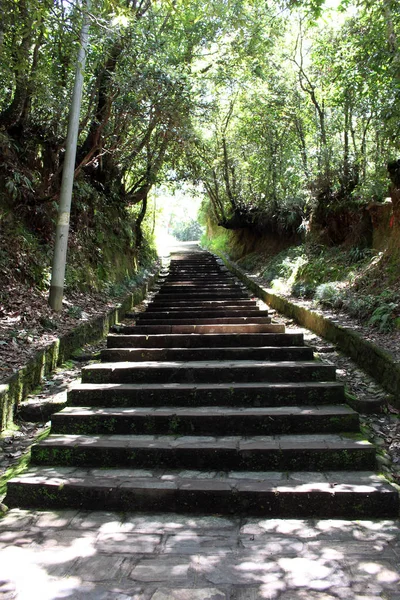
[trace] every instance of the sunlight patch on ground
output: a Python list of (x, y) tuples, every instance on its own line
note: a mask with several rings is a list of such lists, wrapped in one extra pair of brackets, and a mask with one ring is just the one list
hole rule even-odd
[(301, 520), (291, 519), (241, 519), (209, 516), (186, 516), (171, 514), (150, 515), (129, 513), (74, 511), (15, 511), (7, 514), (0, 522), (1, 559), (0, 564), (0, 596), (6, 592), (21, 600), (85, 599), (136, 600), (225, 600), (227, 591), (238, 600), (325, 600), (337, 598), (391, 598), (399, 582), (398, 553), (399, 526), (397, 521)]

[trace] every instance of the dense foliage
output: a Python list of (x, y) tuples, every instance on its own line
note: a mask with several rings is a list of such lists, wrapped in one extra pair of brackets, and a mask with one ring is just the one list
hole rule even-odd
[[(71, 242), (71, 259), (84, 250), (95, 267), (100, 263), (103, 269), (110, 234), (120, 238), (122, 249), (108, 248), (115, 254), (126, 255), (133, 267), (135, 254), (143, 249), (142, 223), (146, 213), (148, 192), (161, 176), (163, 166), (172, 164), (175, 155), (179, 154), (195, 108), (195, 102), (190, 91), (190, 72), (195, 50), (206, 44), (220, 28), (220, 19), (215, 11), (208, 17), (202, 17), (202, 3), (187, 4), (163, 2), (116, 0), (93, 3), (91, 14), (91, 35), (85, 77), (85, 86), (76, 163)], [(3, 157), (0, 167), (0, 223), (6, 233), (22, 231), (22, 238), (33, 234), (44, 249), (40, 256), (41, 270), (49, 264), (48, 245), (53, 236), (64, 154), (67, 122), (82, 11), (80, 4), (56, 0), (4, 0), (5, 17), (0, 34), (0, 148)], [(11, 247), (3, 246), (1, 259), (3, 264), (14, 262)], [(32, 273), (25, 272), (27, 280)]]
[[(339, 244), (353, 231), (354, 243), (368, 243), (368, 219), (360, 208), (372, 201), (382, 201), (388, 194), (387, 162), (393, 159), (399, 150), (400, 55), (398, 45), (400, 18), (395, 2), (380, 0), (376, 2), (359, 2), (335, 12), (326, 9), (317, 21), (304, 8), (289, 14), (268, 2), (268, 8), (252, 3), (249, 9), (247, 38), (238, 42), (210, 66), (209, 92), (216, 102), (210, 117), (198, 123), (198, 136), (189, 155), (197, 177), (204, 182), (217, 222), (227, 228), (249, 227), (289, 234), (308, 227), (310, 216), (323, 235), (323, 242)], [(231, 67), (220, 74), (220, 64), (222, 60)]]
[[(294, 236), (312, 220), (325, 242), (340, 244), (351, 230), (356, 242), (364, 245), (368, 234), (362, 207), (387, 195), (386, 163), (397, 156), (399, 141), (400, 105), (400, 15), (395, 0), (348, 0), (335, 10), (327, 10), (320, 1), (266, 2), (262, 0), (100, 0), (92, 5), (90, 39), (76, 166), (71, 245), (72, 263), (85, 247), (96, 277), (97, 265), (109, 254), (107, 231), (111, 231), (131, 263), (144, 243), (142, 228), (149, 192), (158, 182), (185, 180), (203, 188), (210, 204), (209, 212), (215, 221), (227, 229), (248, 228)], [(83, 4), (63, 0), (4, 0), (0, 36), (0, 225), (3, 230), (19, 232), (20, 243), (32, 234), (38, 247), (38, 269), (42, 277), (48, 267), (65, 147), (65, 136)], [(12, 249), (3, 245), (0, 249), (0, 265), (9, 260)], [(29, 265), (25, 276), (38, 279)]]

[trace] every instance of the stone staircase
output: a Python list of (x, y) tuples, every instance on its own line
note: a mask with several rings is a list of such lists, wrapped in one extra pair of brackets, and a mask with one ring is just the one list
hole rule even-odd
[(102, 352), (102, 363), (89, 365), (82, 370), (82, 383), (69, 391), (69, 406), (53, 416), (51, 436), (33, 447), (31, 470), (9, 482), (6, 502), (9, 506), (50, 508), (75, 507), (90, 509), (224, 513), (286, 517), (396, 517), (399, 509), (398, 492), (376, 473), (375, 448), (360, 436), (358, 414), (345, 405), (343, 385), (335, 381), (335, 367), (314, 361), (312, 350), (304, 345), (302, 333), (285, 333), (283, 324), (274, 323), (266, 310), (260, 310), (242, 286), (207, 252), (175, 254), (156, 294), (144, 312), (133, 315), (136, 325), (119, 326), (108, 338), (108, 348)]

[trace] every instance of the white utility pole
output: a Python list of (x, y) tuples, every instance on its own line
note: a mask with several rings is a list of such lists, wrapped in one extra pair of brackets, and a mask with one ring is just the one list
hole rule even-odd
[(83, 0), (83, 20), (80, 35), (80, 41), (77, 60), (74, 86), (69, 117), (65, 157), (62, 176), (56, 233), (49, 301), (51, 308), (58, 312), (62, 309), (68, 240), (71, 202), (73, 186), (78, 135), (79, 131), (80, 112), (86, 55), (86, 51), (88, 43), (90, 0)]

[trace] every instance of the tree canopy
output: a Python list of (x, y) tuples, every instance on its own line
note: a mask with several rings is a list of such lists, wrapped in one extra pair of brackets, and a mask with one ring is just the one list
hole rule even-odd
[[(148, 193), (157, 182), (187, 182), (203, 187), (213, 219), (225, 228), (251, 227), (290, 234), (305, 226), (312, 214), (323, 226), (331, 212), (384, 198), (387, 193), (386, 164), (399, 152), (400, 94), (400, 14), (395, 0), (346, 0), (331, 9), (319, 0), (205, 0), (98, 0), (90, 10), (90, 35), (76, 163), (73, 224), (88, 223), (108, 205), (127, 212), (137, 205), (132, 243), (138, 247), (142, 244), (141, 224), (146, 213)], [(2, 0), (3, 18), (0, 27), (0, 193), (3, 210), (19, 210), (45, 243), (51, 240), (65, 151), (65, 137), (83, 7), (78, 0)], [(328, 233), (334, 243), (342, 241), (339, 229)]]

